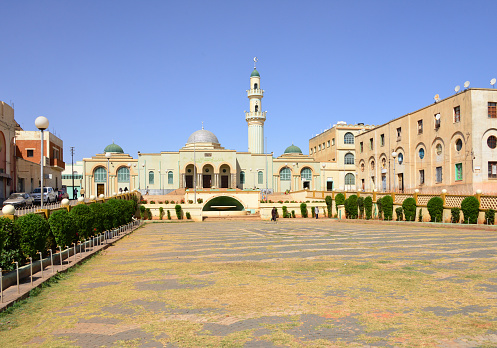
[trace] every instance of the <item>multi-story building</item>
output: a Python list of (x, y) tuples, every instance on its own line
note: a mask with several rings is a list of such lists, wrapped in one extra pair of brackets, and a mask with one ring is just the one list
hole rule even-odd
[(356, 165), (355, 156), (355, 138), (359, 133), (375, 128), (371, 125), (358, 124), (350, 125), (343, 121), (341, 121), (319, 134), (309, 140), (309, 154), (317, 161), (321, 162), (321, 178), (322, 182), (320, 186), (328, 191), (335, 189), (342, 190), (355, 190)]
[(407, 114), (375, 128), (357, 135), (355, 139), (358, 189), (369, 191), (375, 189), (381, 191), (404, 191), (411, 192), (418, 188), (420, 192), (439, 192), (444, 189), (452, 193), (474, 194), (478, 188), (484, 192), (497, 192), (497, 89), (487, 89), (471, 88), (434, 103), (414, 112)]
[(81, 194), (81, 189), (83, 186), (83, 170), (84, 166), (83, 161), (78, 161), (73, 164), (66, 163), (65, 169), (62, 173), (62, 186), (65, 187), (69, 196), (69, 199), (77, 199)]
[(15, 147), (15, 131), (19, 126), (14, 118), (14, 109), (4, 102), (0, 101), (0, 203), (4, 201), (9, 196), (11, 192), (15, 191), (16, 185)]

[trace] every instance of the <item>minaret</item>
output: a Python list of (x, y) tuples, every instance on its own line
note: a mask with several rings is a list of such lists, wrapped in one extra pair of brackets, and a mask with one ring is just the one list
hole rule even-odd
[(257, 57), (254, 57), (254, 69), (251, 74), (250, 79), (250, 88), (247, 92), (249, 100), (250, 106), (249, 112), (245, 112), (246, 118), (248, 125), (248, 152), (260, 154), (264, 153), (264, 123), (266, 119), (266, 112), (262, 110), (261, 100), (264, 92), (261, 88), (260, 83), (260, 76), (256, 68)]

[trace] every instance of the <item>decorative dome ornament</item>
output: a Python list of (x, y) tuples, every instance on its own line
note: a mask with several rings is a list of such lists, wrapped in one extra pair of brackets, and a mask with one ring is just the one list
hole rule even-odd
[(196, 131), (190, 135), (187, 141), (187, 144), (200, 143), (208, 143), (219, 144), (219, 140), (218, 139), (213, 133), (209, 131), (204, 129), (203, 125), (203, 121), (202, 124), (202, 129), (197, 131)]
[(284, 154), (302, 154), (302, 150), (298, 147), (294, 145), (293, 146), (293, 142), (292, 145), (286, 148), (284, 152)]
[(123, 153), (124, 155), (124, 150), (118, 145), (114, 143), (114, 140), (113, 143), (105, 147), (104, 152), (105, 153)]

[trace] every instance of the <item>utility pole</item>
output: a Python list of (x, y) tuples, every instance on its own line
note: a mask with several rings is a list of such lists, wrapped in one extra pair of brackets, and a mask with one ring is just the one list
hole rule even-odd
[(75, 190), (74, 177), (73, 158), (75, 150), (76, 149), (72, 146), (70, 147), (71, 157), (71, 168), (72, 186), (72, 191), (73, 199), (78, 199), (74, 195)]

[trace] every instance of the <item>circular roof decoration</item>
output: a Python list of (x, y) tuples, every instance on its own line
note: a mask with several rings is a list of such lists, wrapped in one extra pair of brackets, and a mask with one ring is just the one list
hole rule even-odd
[(298, 147), (292, 144), (292, 145), (286, 148), (284, 152), (284, 154), (288, 154), (293, 153), (298, 154), (302, 154), (302, 150)]
[(216, 136), (211, 132), (202, 128), (201, 130), (196, 131), (190, 135), (188, 139), (187, 144), (200, 143), (212, 143), (219, 144), (219, 142)]
[(113, 143), (105, 147), (104, 152), (105, 153), (109, 152), (112, 153), (124, 153), (123, 149), (118, 145), (113, 142)]
[(250, 76), (251, 77), (260, 77), (260, 76), (257, 70), (256, 71), (255, 67)]

